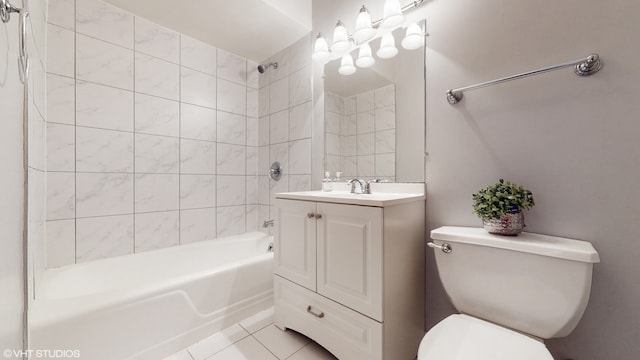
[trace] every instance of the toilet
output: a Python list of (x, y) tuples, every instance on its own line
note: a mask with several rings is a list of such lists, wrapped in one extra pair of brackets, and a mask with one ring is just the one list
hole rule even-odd
[(530, 233), (522, 233), (516, 237), (493, 235), (480, 228), (444, 226), (432, 231), (429, 246), (434, 248), (437, 267), (441, 281), (453, 304), (460, 313), (449, 316), (430, 329), (421, 341), (418, 352), (418, 360), (554, 360), (542, 340), (567, 336), (575, 329), (587, 306), (590, 293), (593, 263), (599, 263), (599, 256), (590, 242)]

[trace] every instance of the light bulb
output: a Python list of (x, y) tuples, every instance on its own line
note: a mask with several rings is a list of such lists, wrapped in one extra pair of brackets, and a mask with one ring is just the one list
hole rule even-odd
[(338, 53), (342, 53), (348, 50), (350, 46), (347, 30), (346, 29), (341, 21), (338, 22), (334, 30), (332, 50)]
[(364, 44), (360, 46), (359, 54), (356, 63), (357, 66), (363, 68), (367, 68), (371, 66), (375, 63), (375, 60), (372, 55), (372, 50), (369, 44), (370, 43), (364, 43)]
[(423, 46), (423, 42), (424, 38), (421, 27), (417, 24), (412, 24), (407, 27), (405, 38), (401, 42), (402, 47), (408, 50), (412, 50), (417, 49)]
[(343, 75), (351, 75), (355, 73), (356, 72), (356, 68), (353, 64), (353, 59), (351, 55), (349, 54), (345, 54), (342, 58), (341, 62), (341, 66), (339, 67), (338, 72)]
[(401, 24), (404, 20), (404, 16), (402, 15), (402, 11), (400, 5), (399, 0), (386, 0), (384, 4), (384, 18), (381, 24), (381, 27), (389, 29), (397, 26)]
[(372, 21), (371, 16), (367, 8), (363, 5), (360, 11), (356, 20), (356, 25), (355, 30), (353, 34), (353, 39), (358, 43), (364, 42), (370, 40), (376, 34), (376, 30), (372, 26)]
[(395, 46), (395, 40), (392, 33), (385, 33), (382, 37), (380, 47), (378, 51), (376, 52), (377, 56), (383, 59), (393, 58), (398, 52), (398, 50)]
[(326, 62), (330, 58), (331, 54), (330, 53), (328, 44), (325, 38), (319, 33), (315, 41), (314, 47), (314, 51), (312, 57), (313, 60), (322, 63)]

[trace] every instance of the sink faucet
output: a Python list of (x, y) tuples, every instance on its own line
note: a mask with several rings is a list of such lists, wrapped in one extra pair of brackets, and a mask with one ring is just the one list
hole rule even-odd
[(348, 181), (347, 180), (347, 184), (351, 185), (351, 193), (357, 194), (356, 189), (356, 184), (357, 182), (360, 186), (360, 194), (369, 194), (371, 193), (370, 188), (370, 184), (364, 180), (355, 178)]

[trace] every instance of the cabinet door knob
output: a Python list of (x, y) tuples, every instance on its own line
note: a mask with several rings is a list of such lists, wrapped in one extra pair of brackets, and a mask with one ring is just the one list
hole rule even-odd
[(310, 219), (315, 217), (316, 216), (315, 214), (310, 212), (311, 213), (307, 213), (307, 217)]
[(323, 318), (324, 316), (324, 312), (320, 312), (314, 311), (310, 305), (307, 308), (307, 312), (317, 317), (318, 318)]
[(322, 215), (320, 214), (315, 214), (316, 219), (321, 219), (322, 217)]

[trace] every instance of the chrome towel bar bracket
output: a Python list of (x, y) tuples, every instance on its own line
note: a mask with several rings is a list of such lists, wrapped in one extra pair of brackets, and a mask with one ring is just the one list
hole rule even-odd
[(27, 18), (29, 14), (26, 8), (19, 9), (14, 6), (7, 0), (0, 0), (0, 18), (4, 23), (8, 23), (10, 20), (11, 13), (19, 13), (19, 55), (18, 59), (20, 80), (23, 84), (27, 81), (29, 70), (29, 60), (26, 47), (27, 47)]
[(602, 68), (603, 64), (598, 54), (591, 54), (585, 58), (557, 65), (539, 69), (482, 83), (461, 88), (447, 90), (446, 94), (447, 100), (451, 105), (458, 103), (463, 97), (464, 92), (477, 89), (527, 77), (567, 67), (574, 67), (574, 73), (579, 76), (588, 76), (596, 73)]

